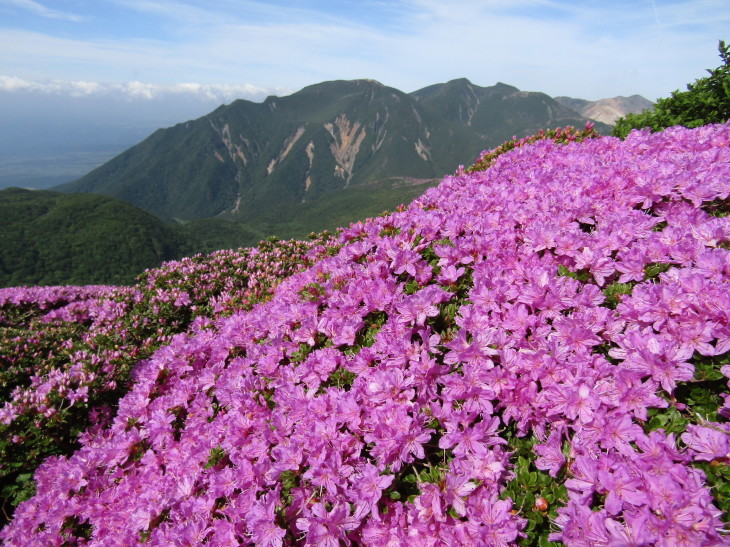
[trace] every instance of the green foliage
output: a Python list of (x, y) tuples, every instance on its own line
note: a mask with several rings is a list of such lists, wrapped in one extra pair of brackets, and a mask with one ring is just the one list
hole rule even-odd
[(591, 275), (587, 269), (583, 269), (575, 272), (562, 265), (559, 265), (557, 275), (572, 278), (582, 282), (586, 282), (591, 279)]
[(695, 462), (694, 466), (704, 472), (706, 476), (706, 481), (712, 492), (718, 509), (724, 513), (724, 519), (727, 523), (728, 517), (728, 511), (730, 511), (730, 466), (727, 461), (719, 461), (703, 462)]
[(616, 306), (620, 301), (623, 296), (631, 294), (634, 285), (630, 283), (620, 283), (616, 282), (607, 286), (603, 291), (605, 298), (605, 305), (614, 310)]
[(445, 481), (453, 456), (449, 451), (436, 448), (436, 443), (427, 443), (426, 448), (426, 459), (422, 461), (417, 460), (410, 464), (406, 465), (395, 475), (395, 479), (385, 494), (391, 499), (406, 502), (412, 502), (421, 492), (419, 485), (428, 483), (437, 485), (441, 488), (445, 486)]
[(364, 319), (366, 327), (360, 330), (357, 334), (354, 347), (357, 350), (363, 347), (371, 347), (374, 343), (377, 335), (388, 318), (387, 313), (382, 311), (372, 311)]
[(300, 363), (305, 361), (308, 356), (314, 349), (313, 347), (308, 344), (304, 342), (299, 342), (299, 349), (293, 353), (290, 358), (290, 361), (294, 363)]
[[(557, 517), (557, 510), (567, 502), (567, 490), (564, 484), (565, 474), (563, 470), (555, 480), (547, 473), (537, 469), (534, 462), (536, 456), (534, 447), (537, 442), (535, 436), (519, 437), (515, 434), (514, 427), (509, 427), (507, 434), (508, 445), (513, 453), (512, 457), (514, 478), (507, 484), (502, 494), (503, 499), (510, 498), (521, 515), (527, 519), (527, 526), (524, 532), (527, 536), (518, 542), (522, 545), (545, 545), (549, 544), (548, 537), (551, 532), (550, 522)], [(548, 503), (546, 508), (539, 506), (544, 502)]]
[(228, 458), (226, 451), (220, 445), (210, 450), (209, 457), (205, 467), (207, 469), (214, 468), (221, 465), (225, 464)]
[(712, 216), (719, 218), (722, 218), (730, 215), (730, 198), (723, 199), (716, 199), (708, 203), (703, 204), (702, 209)]
[(13, 188), (0, 191), (0, 216), (3, 220), (3, 236), (0, 240), (0, 286), (75, 284), (132, 284), (136, 276), (146, 269), (191, 253), (193, 248), (188, 239), (179, 229), (165, 224), (155, 217), (119, 200), (102, 196), (86, 194), (66, 195), (48, 191), (32, 191)]
[(650, 263), (645, 266), (644, 270), (646, 277), (645, 279), (650, 280), (657, 278), (660, 274), (665, 272), (671, 268), (673, 264), (667, 263)]
[(332, 386), (349, 391), (357, 377), (357, 375), (342, 367), (339, 367), (331, 373), (324, 385), (326, 387)]
[(616, 122), (613, 133), (616, 137), (625, 138), (631, 130), (647, 128), (657, 131), (673, 126), (679, 125), (691, 128), (713, 123), (724, 123), (730, 119), (730, 47), (721, 39), (718, 50), (723, 64), (713, 70), (708, 70), (710, 75), (687, 85), (687, 91), (674, 91), (669, 98), (659, 99), (654, 109), (640, 114), (629, 114)]

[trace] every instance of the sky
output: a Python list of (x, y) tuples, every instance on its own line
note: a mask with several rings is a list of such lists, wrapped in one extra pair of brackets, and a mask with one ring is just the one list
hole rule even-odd
[(718, 40), (730, 40), (730, 0), (270, 0), (0, 0), (0, 90), (28, 93), (65, 93), (80, 96), (115, 92), (145, 98), (164, 92), (206, 94), (227, 103), (236, 98), (261, 100), (267, 95), (286, 95), (306, 86), (328, 80), (370, 78), (406, 92), (464, 76), (481, 87), (503, 82), (525, 90), (592, 100), (637, 93), (652, 101), (667, 96), (720, 65)]

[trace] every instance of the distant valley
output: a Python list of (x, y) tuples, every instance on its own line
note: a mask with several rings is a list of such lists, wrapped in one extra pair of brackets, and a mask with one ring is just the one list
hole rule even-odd
[(86, 95), (77, 93), (65, 94), (29, 90), (11, 91), (0, 89), (0, 189), (11, 186), (46, 188), (65, 182), (73, 181), (143, 140), (159, 128), (170, 126), (183, 120), (199, 117), (219, 106), (219, 102), (206, 97), (167, 95), (152, 98), (115, 95), (109, 93)]
[(44, 155), (34, 150), (12, 154), (8, 152), (0, 157), (0, 188), (18, 187), (32, 189), (46, 189), (75, 180), (116, 156), (124, 149), (136, 143), (130, 141), (126, 146), (100, 147), (89, 145), (79, 148), (73, 148), (55, 152), (47, 151)]

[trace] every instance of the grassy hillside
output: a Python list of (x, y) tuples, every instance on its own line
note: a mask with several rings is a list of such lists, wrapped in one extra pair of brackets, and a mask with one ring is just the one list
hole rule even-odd
[(0, 287), (27, 284), (93, 284), (102, 283), (129, 284), (146, 268), (157, 266), (164, 261), (182, 257), (194, 250), (188, 236), (180, 229), (167, 225), (154, 216), (120, 200), (99, 195), (85, 194), (64, 194), (48, 191), (34, 191), (12, 188), (0, 191), (0, 215), (2, 219), (0, 243)]
[(283, 239), (304, 238), (313, 231), (332, 230), (364, 217), (376, 216), (408, 203), (438, 181), (432, 180), (407, 182), (391, 181), (333, 191), (321, 199), (297, 207), (284, 203), (250, 214), (244, 223), (222, 218), (203, 219), (183, 224), (167, 223), (148, 213), (123, 201), (94, 194), (64, 194), (48, 191), (35, 191), (13, 188), (0, 191), (0, 216), (4, 219), (0, 241), (0, 286), (72, 284), (131, 284), (145, 269), (159, 266), (164, 261), (200, 253), (257, 246), (260, 241), (273, 236)]
[(295, 205), (289, 204), (280, 204), (251, 213), (247, 218), (246, 226), (255, 226), (262, 238), (272, 235), (282, 238), (303, 238), (313, 231), (333, 230), (339, 227), (346, 227), (352, 222), (394, 211), (399, 205), (406, 205), (429, 188), (436, 185), (440, 180), (434, 179), (407, 181), (400, 179), (391, 179), (375, 183), (334, 190), (316, 200)]

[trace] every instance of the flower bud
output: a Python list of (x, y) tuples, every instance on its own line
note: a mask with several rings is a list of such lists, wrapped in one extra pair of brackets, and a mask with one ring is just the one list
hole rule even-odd
[(543, 497), (540, 497), (536, 498), (535, 503), (534, 510), (543, 512), (547, 511), (549, 504), (547, 500)]

